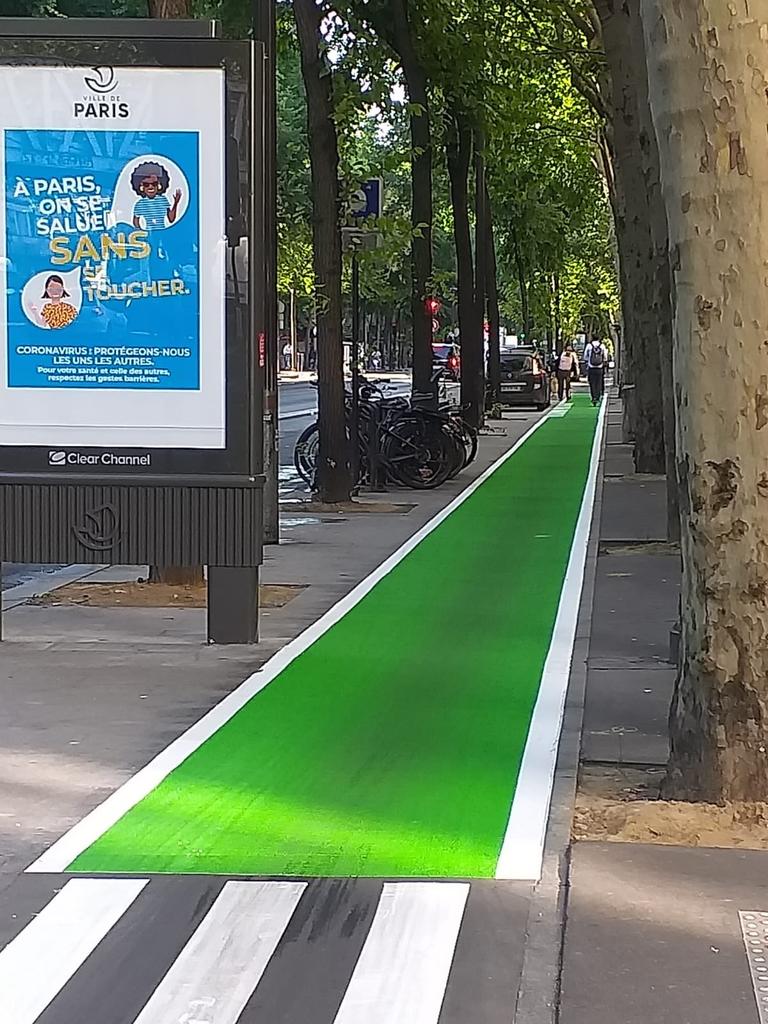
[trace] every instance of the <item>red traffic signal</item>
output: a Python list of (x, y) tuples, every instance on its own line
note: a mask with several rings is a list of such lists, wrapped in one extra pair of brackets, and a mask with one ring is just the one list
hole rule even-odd
[(441, 310), (441, 304), (439, 299), (432, 297), (425, 299), (425, 307), (428, 314), (433, 317)]

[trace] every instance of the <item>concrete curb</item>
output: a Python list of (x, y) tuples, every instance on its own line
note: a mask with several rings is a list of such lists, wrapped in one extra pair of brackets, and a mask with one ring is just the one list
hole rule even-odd
[(95, 565), (75, 564), (50, 572), (38, 574), (34, 579), (10, 588), (2, 592), (2, 599), (0, 605), (0, 611), (5, 612), (24, 604), (34, 597), (50, 593), (62, 587), (89, 577), (102, 571), (106, 567), (102, 565)]
[(513, 1024), (554, 1024), (558, 1023), (563, 948), (567, 911), (572, 819), (578, 778), (593, 603), (599, 550), (603, 495), (603, 480), (607, 426), (603, 430), (595, 496), (576, 634), (545, 843), (542, 875), (532, 894), (525, 940), (525, 950)]

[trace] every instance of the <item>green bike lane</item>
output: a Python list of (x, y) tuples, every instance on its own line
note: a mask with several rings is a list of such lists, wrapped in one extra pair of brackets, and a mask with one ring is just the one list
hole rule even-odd
[[(545, 729), (531, 727), (553, 648), (566, 577), (580, 590), (584, 523), (594, 478), (598, 413), (579, 396), (567, 410), (558, 409), (451, 507), (443, 518), (357, 596), (253, 677), (238, 699), (237, 691), (178, 742), (172, 759), (157, 758), (29, 869), (99, 874), (161, 873), (327, 877), (457, 878), (534, 877), (499, 870), (504, 849), (543, 842), (543, 829), (534, 823), (532, 836), (516, 834), (533, 792), (548, 804), (547, 772), (552, 769), (567, 676), (559, 650), (559, 681), (547, 701)], [(527, 758), (536, 777), (515, 814)]]

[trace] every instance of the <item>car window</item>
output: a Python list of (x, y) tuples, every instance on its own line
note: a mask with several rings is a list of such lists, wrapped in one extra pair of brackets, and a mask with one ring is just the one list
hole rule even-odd
[(450, 355), (453, 348), (449, 345), (433, 344), (433, 352), (436, 358), (447, 359)]
[(502, 357), (501, 366), (503, 371), (508, 372), (527, 372), (533, 370), (533, 357), (525, 355), (517, 355), (513, 356), (506, 356)]

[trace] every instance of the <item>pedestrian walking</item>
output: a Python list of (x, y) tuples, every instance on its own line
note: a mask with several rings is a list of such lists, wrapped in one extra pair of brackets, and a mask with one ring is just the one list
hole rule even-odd
[(605, 377), (608, 359), (606, 347), (598, 340), (589, 343), (585, 349), (584, 356), (593, 407), (597, 406), (603, 398), (605, 383)]
[(558, 398), (561, 402), (564, 398), (569, 401), (571, 397), (571, 384), (574, 377), (578, 380), (579, 370), (579, 366), (578, 357), (575, 352), (571, 343), (567, 343), (559, 358), (557, 366)]

